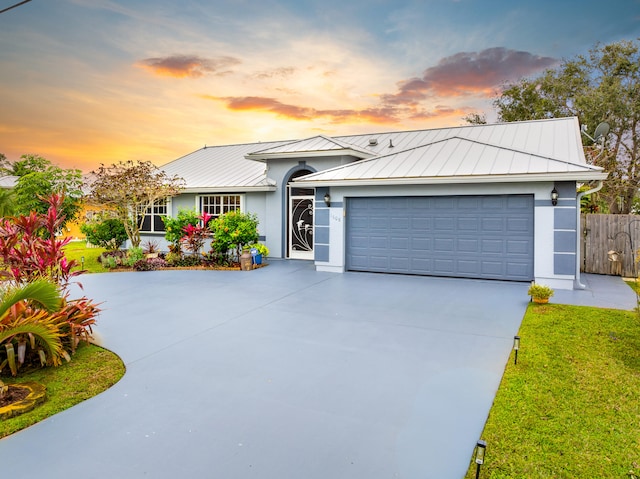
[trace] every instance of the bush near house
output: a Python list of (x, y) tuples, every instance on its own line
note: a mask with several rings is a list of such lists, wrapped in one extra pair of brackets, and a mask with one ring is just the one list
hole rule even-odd
[(93, 245), (102, 247), (110, 251), (119, 249), (128, 237), (124, 225), (121, 220), (114, 218), (108, 218), (82, 224), (80, 228), (81, 232), (85, 235), (88, 242)]
[(257, 229), (258, 224), (258, 220), (255, 214), (232, 211), (222, 215), (210, 223), (214, 237), (212, 248), (216, 253), (224, 255), (230, 253), (238, 258), (244, 245), (247, 245), (258, 242), (259, 237)]

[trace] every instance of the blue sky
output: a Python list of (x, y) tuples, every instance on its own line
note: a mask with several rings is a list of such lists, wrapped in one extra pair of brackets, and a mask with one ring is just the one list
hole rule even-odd
[[(462, 124), (464, 115), (478, 110), (494, 118), (491, 103), (503, 83), (538, 74), (563, 59), (586, 53), (596, 44), (640, 38), (640, 0), (570, 1), (425, 0), (421, 1), (260, 1), (34, 0), (0, 15), (0, 151), (13, 161), (25, 153), (37, 153), (63, 166), (89, 170), (101, 163), (143, 159), (160, 165), (205, 145), (301, 138), (321, 134), (331, 135), (441, 127)], [(0, 10), (14, 4), (19, 0), (0, 0)]]

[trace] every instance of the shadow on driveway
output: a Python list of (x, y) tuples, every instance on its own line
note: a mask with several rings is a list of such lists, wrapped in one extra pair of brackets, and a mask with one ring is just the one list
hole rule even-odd
[(104, 304), (97, 330), (105, 346), (120, 355), (128, 367), (125, 377), (110, 390), (0, 442), (0, 461), (5, 477), (30, 477), (35, 456), (49, 478), (68, 478), (70, 473), (93, 478), (172, 478), (176, 477), (345, 479), (362, 478), (461, 478), (465, 474), (477, 439), (482, 431), (528, 301), (527, 284), (439, 278), (350, 273), (338, 274), (315, 272), (310, 262), (274, 261), (266, 268), (248, 272), (216, 271), (170, 271), (89, 275), (82, 277), (86, 295)]

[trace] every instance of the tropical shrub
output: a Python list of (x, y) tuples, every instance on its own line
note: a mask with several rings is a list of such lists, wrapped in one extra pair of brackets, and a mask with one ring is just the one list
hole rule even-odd
[(133, 267), (137, 261), (145, 259), (145, 255), (141, 247), (132, 247), (127, 251), (127, 255), (124, 264), (129, 267)]
[(220, 216), (211, 222), (211, 226), (214, 236), (214, 240), (212, 244), (212, 248), (216, 253), (225, 254), (229, 252), (238, 256), (242, 250), (243, 246), (257, 242), (259, 237), (257, 229), (258, 224), (257, 215), (249, 213), (244, 213), (237, 211), (231, 211)]
[(54, 236), (64, 223), (64, 216), (59, 213), (63, 200), (62, 195), (53, 195), (47, 200), (50, 206), (46, 214), (32, 212), (28, 215), (0, 219), (0, 259), (4, 266), (0, 273), (0, 278), (9, 279), (19, 283), (30, 282), (40, 279), (47, 279), (60, 285), (63, 289), (67, 287), (71, 278), (80, 274), (84, 271), (72, 270), (79, 264), (74, 260), (68, 261), (64, 254), (63, 247), (70, 242), (70, 238), (58, 239)]
[(128, 237), (123, 223), (118, 219), (112, 218), (109, 218), (99, 221), (83, 223), (80, 228), (81, 232), (86, 236), (88, 242), (94, 245), (103, 247), (110, 251), (119, 249)]
[(198, 213), (194, 210), (180, 209), (176, 217), (162, 216), (162, 220), (165, 226), (165, 239), (171, 244), (170, 251), (180, 254), (181, 240), (185, 233), (184, 228), (188, 225), (197, 226), (199, 223)]
[(13, 376), (18, 375), (18, 370), (24, 363), (43, 366), (48, 365), (56, 366), (61, 364), (63, 359), (69, 361), (79, 341), (90, 339), (91, 328), (99, 311), (98, 307), (88, 299), (68, 300), (63, 297), (56, 285), (46, 280), (37, 280), (32, 282), (3, 290), (0, 300), (0, 372), (8, 367)]
[(155, 254), (159, 252), (159, 246), (157, 241), (153, 240), (148, 240), (143, 243), (142, 249), (143, 247), (143, 252), (145, 255), (148, 254)]
[(180, 241), (181, 245), (188, 251), (195, 255), (199, 255), (205, 242), (211, 235), (211, 231), (208, 226), (212, 216), (206, 212), (197, 217), (199, 221), (197, 225), (187, 224), (183, 229), (183, 235)]

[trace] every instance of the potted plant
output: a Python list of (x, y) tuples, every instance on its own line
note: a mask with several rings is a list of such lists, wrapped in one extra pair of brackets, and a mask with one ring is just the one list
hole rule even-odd
[(550, 297), (554, 295), (554, 290), (548, 286), (540, 284), (533, 282), (529, 288), (527, 294), (531, 296), (532, 300), (537, 303), (548, 303)]
[(255, 243), (250, 245), (251, 251), (255, 250), (254, 261), (256, 265), (262, 264), (263, 257), (267, 257), (270, 251), (266, 245), (259, 243)]

